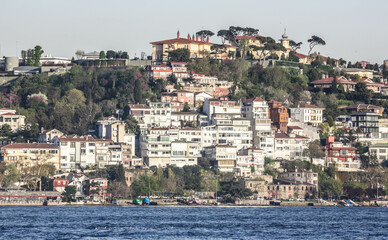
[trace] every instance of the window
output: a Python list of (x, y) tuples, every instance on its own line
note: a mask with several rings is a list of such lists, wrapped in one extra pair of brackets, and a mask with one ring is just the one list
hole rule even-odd
[(86, 143), (84, 142), (82, 142), (81, 145), (82, 148), (85, 148), (86, 147)]
[(86, 149), (81, 149), (81, 155), (85, 155), (86, 153)]
[(71, 148), (75, 148), (75, 142), (71, 142), (70, 145)]

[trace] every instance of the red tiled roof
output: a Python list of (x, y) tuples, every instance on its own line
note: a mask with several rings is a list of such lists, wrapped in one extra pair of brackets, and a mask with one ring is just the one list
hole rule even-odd
[(6, 108), (0, 108), (0, 110), (4, 111), (5, 110), (9, 111), (8, 110), (14, 111), (12, 109)]
[(132, 109), (133, 108), (141, 108), (150, 109), (150, 107), (148, 105), (144, 104), (131, 104), (127, 105)]
[(309, 56), (299, 53), (295, 52), (295, 56), (297, 56), (299, 58), (306, 58)]
[(43, 149), (48, 149), (48, 148), (52, 149), (56, 149), (57, 147), (51, 144), (43, 143), (15, 143), (13, 144), (9, 144), (2, 147), (0, 148), (5, 149), (22, 149), (26, 148)]
[(5, 116), (6, 115), (11, 115), (16, 116), (14, 115), (18, 115), (20, 114), (11, 113), (10, 112), (1, 114), (0, 115), (4, 116), (3, 115)]
[[(337, 83), (340, 84), (345, 84), (356, 85), (357, 83), (342, 76), (336, 76)], [(318, 80), (312, 82), (310, 83), (314, 85), (323, 84), (330, 84), (332, 83), (334, 79), (333, 77), (328, 77), (330, 78), (326, 78)]]

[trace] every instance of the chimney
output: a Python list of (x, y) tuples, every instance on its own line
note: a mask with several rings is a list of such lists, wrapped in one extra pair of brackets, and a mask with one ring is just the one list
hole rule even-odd
[(210, 39), (209, 37), (208, 37), (206, 42), (209, 43)]
[(199, 40), (198, 35), (197, 33), (196, 35), (196, 41), (198, 41)]
[(201, 38), (201, 42), (204, 42), (204, 39), (202, 35)]
[(191, 37), (190, 39), (190, 34), (188, 33), (187, 39), (189, 39), (190, 41)]
[(193, 33), (192, 38), (192, 40), (195, 40), (195, 37)]
[(180, 33), (178, 29), (177, 33), (177, 37), (179, 40), (180, 36)]

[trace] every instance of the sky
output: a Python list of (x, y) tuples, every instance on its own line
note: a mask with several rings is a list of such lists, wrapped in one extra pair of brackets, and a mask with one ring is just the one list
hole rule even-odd
[[(150, 42), (175, 38), (178, 29), (183, 37), (201, 30), (210, 30), (214, 32), (233, 26), (250, 27), (259, 29), (259, 34), (277, 39), (281, 38), (285, 28), (290, 39), (304, 43), (298, 52), (306, 54), (308, 50), (307, 39), (316, 34), (327, 42), (325, 46), (317, 46), (313, 51), (320, 52), (322, 55), (354, 62), (363, 60), (381, 64), (388, 57), (387, 30), (388, 18), (385, 13), (388, 8), (388, 0), (242, 0), (238, 1), (224, 0), (197, 0), (193, 1), (165, 0), (149, 0), (145, 1), (127, 0), (68, 0), (64, 1), (52, 0), (0, 0), (0, 56), (20, 56), (20, 50), (32, 48), (36, 45), (41, 45), (45, 53), (60, 57), (74, 57), (77, 49), (87, 52), (106, 50), (127, 51), (131, 57), (140, 56), (141, 52), (151, 55), (152, 50)], [(212, 36), (211, 42), (221, 42), (220, 37)]]

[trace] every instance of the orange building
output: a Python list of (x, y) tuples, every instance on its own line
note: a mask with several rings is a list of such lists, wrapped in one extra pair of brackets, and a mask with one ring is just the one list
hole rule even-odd
[(276, 127), (282, 131), (285, 132), (287, 131), (287, 127), (289, 118), (288, 111), (286, 106), (283, 106), (281, 102), (275, 101), (271, 100), (273, 101), (269, 101), (268, 103), (270, 110), (270, 116), (271, 120)]

